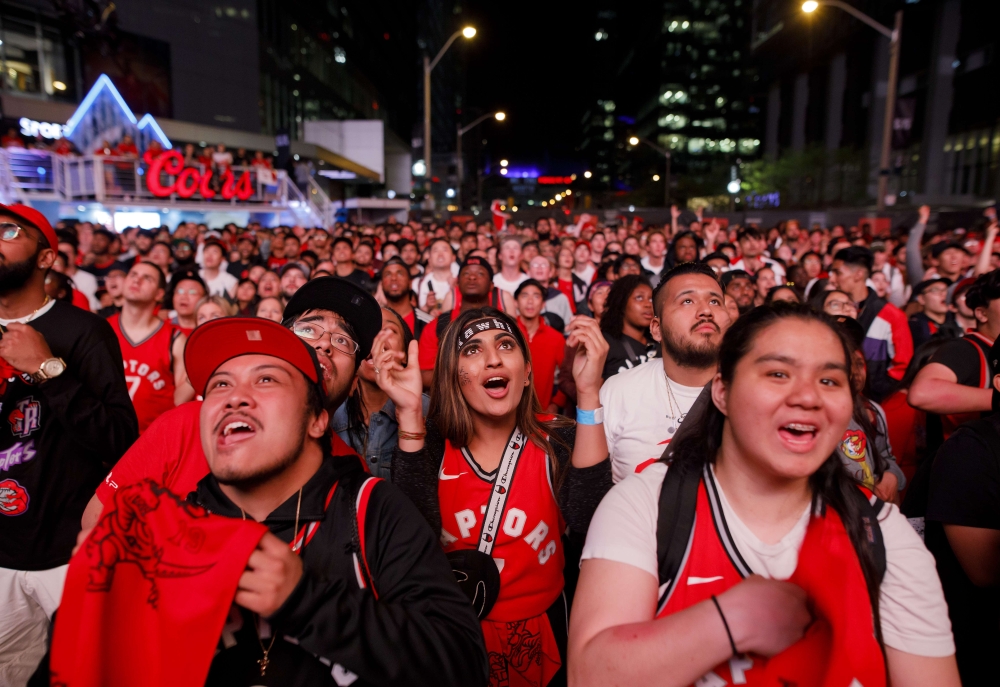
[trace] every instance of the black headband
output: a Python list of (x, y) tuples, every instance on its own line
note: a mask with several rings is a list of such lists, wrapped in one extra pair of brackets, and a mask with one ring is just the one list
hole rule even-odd
[(500, 330), (514, 335), (513, 331), (507, 323), (497, 318), (488, 317), (479, 319), (469, 323), (467, 327), (459, 334), (457, 341), (457, 347), (459, 351), (478, 333), (489, 330)]

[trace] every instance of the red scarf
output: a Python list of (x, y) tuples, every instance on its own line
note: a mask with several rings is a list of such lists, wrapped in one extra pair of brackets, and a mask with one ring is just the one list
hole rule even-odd
[(62, 600), (56, 619), (51, 655), (52, 684), (68, 687), (161, 687), (204, 684), (223, 626), (248, 558), (267, 529), (261, 524), (213, 515), (199, 507), (187, 503), (149, 479), (118, 489), (98, 522), (70, 562)]

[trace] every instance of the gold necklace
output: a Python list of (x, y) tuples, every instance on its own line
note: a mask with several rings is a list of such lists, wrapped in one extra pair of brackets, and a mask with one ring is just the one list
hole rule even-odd
[(50, 300), (50, 296), (45, 295), (43, 302), (40, 306), (26, 316), (19, 318), (15, 318), (11, 321), (26, 323), (30, 321), (32, 317), (48, 304)]
[[(260, 666), (261, 676), (264, 677), (269, 663), (269, 654), (273, 647), (276, 639), (276, 634), (272, 635), (269, 645), (265, 648), (260, 636), (259, 623), (259, 617), (255, 616), (255, 630), (262, 653), (262, 658), (257, 661)], [(299, 523), (302, 494), (303, 489), (299, 488), (294, 526), (293, 529), (293, 544), (297, 535)], [(246, 514), (242, 507), (240, 509), (243, 520), (246, 520)]]

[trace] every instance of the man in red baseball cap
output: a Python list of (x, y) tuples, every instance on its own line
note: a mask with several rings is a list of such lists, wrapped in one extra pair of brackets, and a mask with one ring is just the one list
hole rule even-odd
[(413, 504), (395, 486), (366, 474), (355, 456), (333, 455), (323, 394), (322, 373), (314, 350), (303, 339), (275, 322), (259, 318), (225, 318), (206, 323), (191, 334), (184, 359), (192, 385), (204, 398), (200, 412), (201, 442), (211, 472), (187, 499), (221, 516), (256, 520), (270, 528), (251, 555), (234, 597), (238, 612), (227, 621), (206, 685), (256, 684), (256, 672), (269, 683), (293, 687), (328, 683), (331, 673), (338, 684), (401, 684), (484, 685), (487, 677), (487, 661), (478, 622), (433, 534)]
[(60, 598), (66, 569), (85, 505), (106, 471), (106, 463), (114, 463), (137, 437), (137, 422), (124, 376), (121, 353), (113, 330), (103, 318), (64, 302), (46, 297), (44, 280), (55, 259), (58, 240), (48, 221), (40, 212), (23, 205), (0, 206), (0, 483), (0, 609), (0, 682), (6, 685), (24, 685), (44, 654), (49, 621)]
[[(334, 277), (323, 277), (308, 282), (300, 288), (285, 308), (283, 324), (314, 349), (321, 368), (327, 410), (332, 414), (347, 398), (361, 362), (368, 356), (374, 339), (382, 325), (381, 309), (373, 296), (353, 283)], [(198, 402), (191, 402), (167, 411), (151, 424), (141, 437), (120, 460), (98, 488), (82, 519), (83, 530), (91, 528), (116, 489), (149, 477), (180, 495), (188, 493), (209, 470), (201, 446)], [(332, 444), (336, 455), (351, 455), (358, 459), (352, 449), (334, 435)], [(194, 365), (204, 364), (195, 359)]]

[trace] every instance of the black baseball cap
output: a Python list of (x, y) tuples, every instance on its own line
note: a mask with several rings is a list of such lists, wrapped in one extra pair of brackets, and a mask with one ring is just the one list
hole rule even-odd
[(287, 325), (294, 318), (308, 311), (319, 309), (331, 311), (343, 318), (354, 330), (359, 348), (355, 362), (356, 367), (370, 354), (373, 340), (382, 328), (382, 319), (381, 308), (373, 296), (366, 290), (348, 280), (332, 276), (312, 279), (298, 289), (288, 302), (283, 313), (283, 323)]
[(482, 266), (487, 272), (491, 281), (492, 281), (494, 274), (493, 269), (488, 260), (483, 257), (475, 255), (468, 255), (462, 263), (459, 270), (459, 275), (465, 269), (470, 266)]
[(721, 275), (720, 280), (723, 289), (726, 289), (731, 282), (741, 278), (753, 282), (753, 278), (749, 273), (744, 270), (737, 269), (725, 272)]
[(938, 277), (936, 278), (927, 279), (918, 283), (913, 289), (912, 294), (914, 298), (924, 293), (927, 288), (936, 283), (941, 283), (948, 287), (950, 287), (952, 283), (949, 279), (942, 277)]
[(969, 252), (962, 243), (952, 241), (950, 242), (940, 242), (933, 245), (931, 249), (931, 254), (935, 259), (940, 257), (943, 252), (949, 249), (953, 249), (960, 250), (968, 256)]

